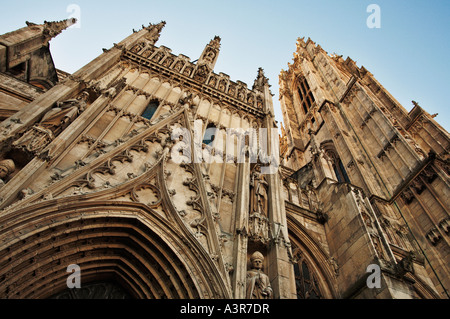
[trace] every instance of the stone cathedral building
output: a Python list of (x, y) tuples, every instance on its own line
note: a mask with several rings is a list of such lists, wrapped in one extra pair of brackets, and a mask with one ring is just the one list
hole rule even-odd
[[(76, 21), (34, 23), (0, 37), (0, 299), (62, 298), (221, 299), (246, 299), (449, 298), (449, 134), (418, 104), (408, 113), (364, 67), (357, 67), (352, 60), (329, 54), (310, 40), (299, 39), (292, 64), (280, 76), (280, 99), (285, 125), (279, 128), (274, 115), (273, 94), (262, 69), (255, 70), (256, 79), (252, 87), (213, 70), (221, 50), (220, 37), (213, 37), (194, 60), (156, 43), (165, 23), (151, 24), (133, 33), (72, 75), (54, 67), (48, 42)], [(78, 266), (81, 288), (68, 287), (73, 265)]]

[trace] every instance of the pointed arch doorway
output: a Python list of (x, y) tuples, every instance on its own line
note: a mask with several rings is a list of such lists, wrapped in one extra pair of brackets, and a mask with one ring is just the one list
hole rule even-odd
[[(83, 204), (79, 202), (68, 206), (63, 210), (53, 210), (48, 206), (22, 213), (21, 219), (10, 215), (5, 227), (0, 233), (0, 238), (5, 239), (0, 247), (0, 299), (41, 299), (56, 298), (83, 299), (87, 298), (100, 299), (195, 299), (226, 298), (226, 292), (220, 290), (220, 284), (214, 274), (213, 264), (206, 257), (202, 258), (203, 253), (166, 220), (160, 218), (140, 204), (132, 204), (120, 205), (116, 203), (98, 202)], [(67, 281), (68, 275), (67, 266), (77, 264), (81, 270), (81, 290), (68, 290)], [(21, 231), (24, 235), (19, 239), (12, 236), (15, 231)], [(2, 220), (9, 217), (2, 216)]]

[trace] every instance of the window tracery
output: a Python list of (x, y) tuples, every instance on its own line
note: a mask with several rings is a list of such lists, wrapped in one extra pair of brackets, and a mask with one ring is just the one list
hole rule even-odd
[(294, 261), (295, 259), (294, 267), (295, 281), (296, 285), (297, 297), (299, 299), (323, 299), (323, 297), (319, 287), (316, 274), (311, 270), (312, 268), (302, 252), (297, 248), (294, 252)]
[(300, 104), (305, 112), (305, 116), (309, 111), (315, 102), (315, 99), (309, 86), (306, 80), (307, 79), (303, 77), (299, 82), (297, 89), (299, 97)]

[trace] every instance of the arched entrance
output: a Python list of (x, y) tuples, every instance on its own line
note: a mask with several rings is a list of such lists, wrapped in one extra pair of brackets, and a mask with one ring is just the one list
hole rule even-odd
[[(170, 223), (143, 205), (126, 203), (121, 204), (104, 202), (90, 203), (81, 202), (69, 204), (62, 210), (53, 211), (52, 201), (0, 217), (0, 297), (4, 299), (93, 298), (183, 299), (222, 298), (226, 295), (220, 288), (213, 266), (201, 250)], [(81, 290), (73, 291), (68, 290), (67, 279), (71, 274), (67, 272), (67, 267), (74, 264), (81, 268)]]

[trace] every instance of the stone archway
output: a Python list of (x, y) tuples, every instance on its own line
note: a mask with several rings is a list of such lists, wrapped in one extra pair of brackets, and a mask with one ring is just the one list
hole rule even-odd
[[(54, 297), (79, 297), (94, 296), (98, 293), (93, 287), (111, 291), (120, 291), (119, 295), (139, 299), (185, 299), (224, 298), (224, 292), (220, 292), (208, 259), (202, 259), (202, 252), (197, 250), (182, 233), (141, 205), (124, 205), (101, 203), (70, 204), (63, 210), (54, 211), (48, 206), (0, 217), (0, 222), (3, 226), (0, 232), (0, 299), (44, 299)], [(83, 291), (68, 293), (67, 286), (67, 266), (77, 264), (81, 269), (81, 280)]]
[(114, 300), (125, 299), (131, 299), (133, 298), (121, 285), (114, 281), (99, 281), (84, 285), (81, 289), (67, 289), (50, 297), (50, 299), (55, 299), (62, 300), (66, 299), (93, 300), (109, 300), (116, 299)]

